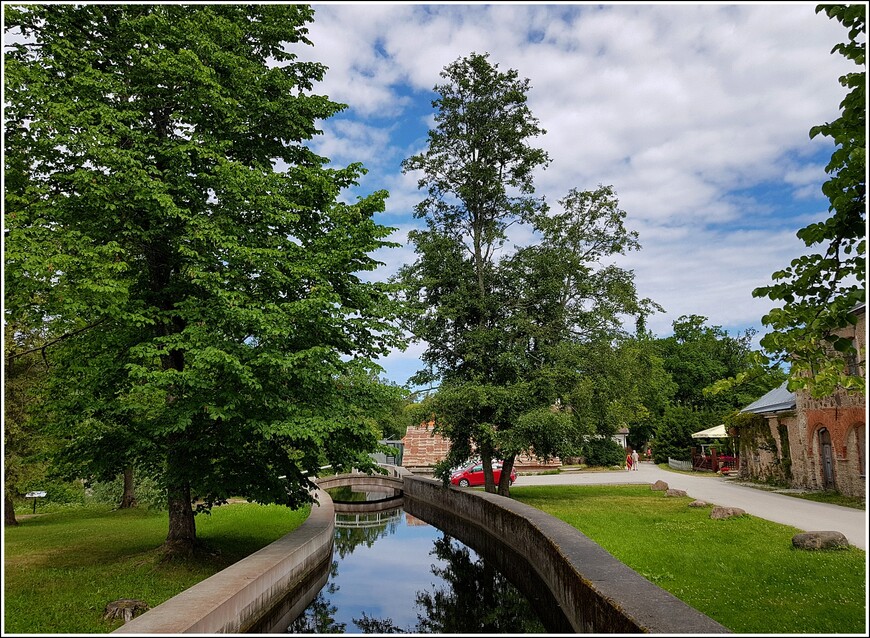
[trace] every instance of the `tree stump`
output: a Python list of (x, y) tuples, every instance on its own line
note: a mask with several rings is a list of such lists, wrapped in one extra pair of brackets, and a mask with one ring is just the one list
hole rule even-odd
[(148, 610), (149, 606), (145, 601), (134, 599), (120, 599), (107, 604), (104, 611), (104, 620), (109, 620), (122, 619), (125, 623), (130, 621), (136, 616)]

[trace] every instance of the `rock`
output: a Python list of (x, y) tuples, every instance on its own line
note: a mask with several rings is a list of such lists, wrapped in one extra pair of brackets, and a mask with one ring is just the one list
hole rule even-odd
[(837, 549), (849, 547), (848, 539), (841, 532), (835, 531), (811, 531), (797, 534), (792, 539), (793, 548), (808, 550), (829, 549)]
[(149, 606), (145, 601), (134, 599), (121, 599), (108, 603), (105, 608), (103, 618), (106, 620), (123, 619), (125, 623), (130, 621), (136, 616), (148, 610)]
[(668, 489), (665, 494), (665, 496), (670, 497), (683, 497), (687, 496), (686, 491), (678, 489)]
[(669, 489), (667, 482), (658, 479), (655, 483), (651, 484), (651, 490), (658, 491), (665, 491)]
[(708, 506), (708, 503), (705, 502), (701, 500), (696, 500), (690, 503), (689, 502), (689, 507), (702, 508)]
[(726, 507), (716, 506), (711, 512), (710, 519), (724, 519), (742, 516), (746, 514), (746, 513), (743, 509), (734, 507)]

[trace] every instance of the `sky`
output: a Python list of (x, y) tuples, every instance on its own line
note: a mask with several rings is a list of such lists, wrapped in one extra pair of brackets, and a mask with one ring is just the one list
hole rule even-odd
[[(313, 46), (298, 52), (301, 58), (324, 63), (329, 69), (316, 91), (348, 106), (341, 114), (320, 123), (323, 133), (312, 141), (312, 148), (338, 166), (361, 161), (368, 171), (353, 196), (385, 188), (390, 194), (385, 212), (377, 215), (377, 222), (397, 229), (390, 239), (402, 246), (375, 253), (382, 265), (371, 277), (382, 281), (416, 258), (406, 233), (422, 224), (411, 213), (424, 194), (417, 187), (417, 174), (402, 174), (401, 161), (426, 149), (426, 134), (434, 124), (434, 89), (445, 66), (472, 53), (486, 54), (502, 73), (512, 69), (529, 81), (528, 106), (547, 133), (531, 141), (548, 152), (552, 163), (535, 174), (536, 192), (554, 209), (570, 189), (591, 190), (601, 184), (614, 186), (628, 229), (637, 231), (642, 248), (617, 259), (618, 264), (633, 271), (639, 296), (652, 299), (665, 309), (649, 318), (647, 327), (660, 338), (672, 334), (672, 322), (682, 315), (699, 314), (734, 337), (748, 329), (757, 331), (753, 344), (767, 331), (760, 321), (773, 302), (751, 297), (754, 288), (771, 283), (771, 274), (808, 250), (794, 233), (809, 223), (828, 217), (828, 202), (820, 190), (834, 145), (829, 137), (809, 137), (811, 127), (837, 119), (845, 92), (838, 79), (857, 68), (831, 49), (847, 39), (844, 26), (814, 11), (817, 3), (464, 3), (314, 3), (315, 16), (308, 33)], [(414, 343), (379, 360), (385, 379), (403, 386), (418, 368), (425, 344)]]

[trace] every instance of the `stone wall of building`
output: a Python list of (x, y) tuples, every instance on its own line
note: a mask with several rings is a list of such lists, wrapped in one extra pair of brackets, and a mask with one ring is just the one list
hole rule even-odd
[(795, 412), (784, 412), (764, 416), (764, 422), (759, 430), (741, 434), (740, 444), (740, 472), (742, 476), (763, 482), (780, 483), (789, 483), (793, 482), (794, 460), (794, 439), (798, 437), (798, 417)]
[[(832, 395), (817, 399), (800, 390), (796, 392), (796, 406), (800, 422), (799, 447), (796, 451), (797, 458), (793, 468), (793, 482), (795, 486), (813, 489), (833, 488), (845, 495), (863, 497), (866, 493), (866, 397), (862, 393), (839, 391)], [(855, 326), (838, 331), (838, 335), (852, 340), (860, 355), (855, 363), (858, 373), (866, 379), (865, 359), (866, 353), (866, 313), (862, 311)], [(821, 439), (823, 431), (830, 437), (833, 455), (833, 486), (826, 485), (824, 477), (823, 458)]]

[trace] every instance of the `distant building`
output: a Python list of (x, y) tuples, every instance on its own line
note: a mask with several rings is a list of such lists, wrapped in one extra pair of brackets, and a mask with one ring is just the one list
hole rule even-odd
[[(408, 427), (405, 436), (402, 440), (402, 466), (412, 471), (425, 472), (430, 471), (440, 461), (446, 458), (450, 448), (450, 443), (448, 439), (434, 432), (434, 424), (430, 422)], [(563, 463), (558, 459), (552, 459), (546, 462), (536, 458), (525, 455), (520, 455), (515, 460), (514, 468), (518, 471), (533, 471), (560, 467)]]
[(628, 448), (627, 438), (630, 430), (626, 427), (622, 427), (614, 434), (610, 437), (624, 448)]

